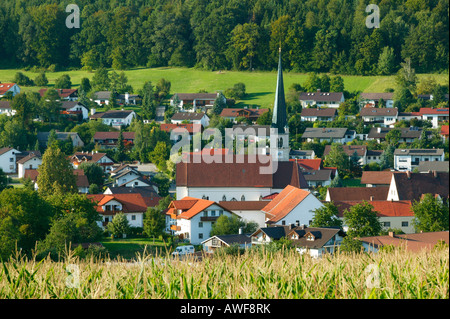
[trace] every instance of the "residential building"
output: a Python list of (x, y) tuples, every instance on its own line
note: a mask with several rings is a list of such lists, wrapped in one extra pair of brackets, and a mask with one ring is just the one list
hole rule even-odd
[(360, 183), (366, 185), (366, 187), (389, 187), (391, 182), (393, 172), (389, 171), (363, 171)]
[(266, 225), (276, 224), (280, 225), (299, 224), (309, 225), (313, 219), (315, 210), (324, 206), (311, 192), (289, 185), (288, 185), (271, 201), (260, 211), (266, 214)]
[(397, 120), (398, 114), (398, 108), (384, 108), (366, 107), (361, 109), (360, 114), (364, 122), (367, 122), (373, 124), (379, 124), (385, 127), (393, 127), (393, 126)]
[[(117, 148), (117, 145), (119, 140), (120, 132), (96, 132), (93, 137), (93, 142), (103, 148), (108, 149), (113, 149)], [(122, 135), (125, 148), (129, 147), (131, 148), (134, 144), (135, 132), (122, 132)]]
[(412, 143), (417, 139), (421, 139), (422, 128), (415, 127), (399, 128), (377, 127), (372, 127), (368, 133), (367, 140), (375, 140), (379, 143), (385, 141), (386, 135), (393, 130), (397, 130), (400, 131), (399, 143)]
[(109, 105), (111, 98), (111, 91), (98, 91), (93, 94), (93, 98), (91, 100), (98, 104), (100, 106)]
[(344, 102), (345, 100), (343, 92), (322, 92), (319, 88), (316, 92), (301, 92), (299, 96), (299, 100), (301, 104), (303, 109), (305, 109), (309, 106), (316, 105), (322, 107), (322, 106), (332, 108), (338, 108), (340, 104)]
[[(220, 97), (220, 93), (176, 93), (171, 97), (170, 102), (170, 106), (176, 106), (183, 110), (191, 112), (196, 112), (197, 109), (201, 109), (205, 110), (212, 107), (216, 99)], [(175, 105), (176, 96), (178, 96), (178, 105)], [(227, 98), (223, 97), (223, 103), (226, 103), (226, 99)]]
[(389, 187), (384, 187), (381, 186), (377, 187), (332, 187), (328, 188), (325, 201), (327, 202), (334, 201), (332, 202), (343, 201), (354, 201), (363, 200), (367, 201), (382, 200), (386, 200), (388, 197)]
[(302, 139), (308, 142), (312, 142), (316, 140), (320, 142), (332, 142), (344, 144), (353, 140), (356, 136), (356, 132), (352, 130), (345, 128), (306, 128), (302, 136)]
[(332, 121), (336, 118), (337, 114), (337, 109), (333, 108), (324, 108), (319, 107), (315, 108), (306, 108), (302, 109), (301, 116), (301, 121), (309, 121), (313, 122), (320, 121)]
[[(350, 201), (334, 202), (334, 203), (338, 209), (338, 217), (343, 220), (345, 210), (350, 210), (352, 206), (366, 202), (372, 206), (384, 230), (395, 229), (400, 229), (407, 234), (415, 232), (413, 221), (414, 219), (414, 214), (412, 210), (412, 204), (411, 200), (396, 201), (382, 200), (377, 200), (367, 201), (357, 200), (355, 201)], [(344, 229), (346, 229), (347, 225), (344, 225)]]
[(126, 93), (117, 95), (117, 100), (119, 105), (141, 105), (142, 103), (142, 98), (140, 95), (136, 94), (129, 94), (127, 91)]
[(12, 116), (15, 115), (16, 111), (12, 109), (11, 110), (10, 101), (4, 101), (0, 100), (0, 115), (5, 114), (8, 116)]
[(198, 133), (202, 133), (203, 131), (203, 126), (200, 124), (185, 123), (177, 124), (167, 124), (165, 123), (160, 125), (161, 132), (162, 131), (163, 131), (167, 132), (172, 135), (181, 135), (186, 132), (189, 134), (189, 139), (192, 140), (193, 136)]
[(110, 173), (113, 169), (114, 161), (108, 157), (106, 153), (100, 153), (92, 151), (93, 152), (76, 152), (70, 159), (71, 163), (76, 170), (82, 163), (96, 163), (100, 165), (105, 173)]
[(205, 239), (209, 238), (213, 223), (221, 216), (231, 217), (235, 214), (233, 213), (214, 201), (189, 197), (185, 197), (180, 200), (171, 201), (167, 213), (170, 217), (170, 227), (172, 234), (178, 236), (182, 239), (188, 240), (191, 244), (196, 245), (201, 244)]
[(18, 178), (24, 178), (27, 170), (37, 170), (42, 163), (42, 157), (40, 152), (38, 151), (30, 151), (26, 156), (22, 158), (17, 161), (18, 173)]
[[(62, 102), (63, 101), (74, 101), (78, 100), (78, 89), (55, 89), (57, 92)], [(44, 97), (48, 89), (43, 88), (45, 89), (39, 89), (39, 93), (42, 99), (43, 96)]]
[(205, 240), (201, 243), (203, 247), (203, 251), (207, 253), (214, 253), (215, 250), (222, 248), (231, 246), (236, 245), (241, 249), (246, 249), (252, 247), (251, 238), (248, 234), (238, 233), (240, 234), (223, 235), (219, 235), (213, 236)]
[[(83, 170), (73, 170), (73, 173), (76, 177), (76, 184), (78, 191), (78, 193), (83, 194), (88, 194), (90, 185), (87, 176), (85, 175)], [(37, 169), (26, 169), (23, 178), (26, 179), (31, 179), (34, 183), (34, 189), (38, 191), (38, 177), (39, 173)]]
[(264, 109), (256, 108), (255, 109), (249, 108), (224, 108), (221, 113), (220, 116), (223, 118), (236, 122), (236, 118), (244, 118), (249, 120), (252, 122), (256, 122), (257, 119), (263, 114), (268, 111), (268, 109)]
[(4, 83), (0, 82), (0, 98), (1, 98), (8, 94), (8, 92), (11, 92), (12, 96), (13, 97), (18, 94), (20, 93), (20, 87), (15, 83)]
[[(57, 140), (62, 141), (66, 141), (69, 137), (72, 141), (73, 148), (74, 147), (83, 147), (84, 143), (76, 132), (63, 132), (55, 131)], [(47, 147), (48, 140), (50, 133), (51, 132), (37, 132), (37, 137), (40, 147), (44, 148)]]
[(414, 173), (408, 172), (395, 172), (393, 173), (387, 196), (387, 200), (398, 201), (406, 200), (419, 201), (424, 194), (430, 193), (443, 199), (449, 199), (449, 173), (447, 172)]
[[(240, 124), (238, 125), (233, 125), (232, 129), (234, 133), (237, 140), (242, 141), (247, 140), (252, 143), (255, 142), (259, 143), (261, 141), (270, 141), (271, 129), (271, 125), (252, 125)], [(265, 149), (262, 153), (265, 154)], [(269, 145), (269, 143), (266, 144)]]
[[(380, 107), (393, 108), (394, 102), (394, 93), (392, 92), (378, 93), (364, 93), (364, 92), (360, 94), (360, 105), (365, 106), (366, 106), (368, 103), (370, 107)], [(383, 101), (381, 106), (380, 101)]]
[(364, 250), (368, 252), (377, 252), (384, 246), (390, 246), (401, 247), (410, 252), (419, 252), (423, 250), (432, 250), (438, 243), (443, 242), (449, 244), (449, 231), (441, 231), (439, 232), (428, 232), (409, 234), (400, 234), (398, 235), (391, 232), (387, 235), (382, 236), (364, 237), (358, 238), (362, 243)]
[(396, 149), (394, 152), (394, 169), (397, 171), (411, 171), (418, 167), (420, 161), (444, 161), (444, 149)]
[(21, 152), (16, 149), (9, 147), (3, 147), (5, 148), (0, 148), (0, 168), (3, 172), (7, 174), (16, 173), (17, 169), (16, 159), (16, 155)]
[(89, 118), (89, 109), (82, 103), (77, 101), (73, 101), (72, 100), (68, 101), (63, 101), (61, 105), (61, 110), (62, 108), (61, 114), (70, 116), (75, 117), (76, 117), (80, 120), (88, 120)]
[(289, 155), (290, 159), (313, 159), (315, 158), (315, 154), (314, 150), (291, 150)]
[(117, 186), (119, 187), (112, 186), (108, 186), (104, 192), (102, 193), (106, 195), (125, 194), (140, 194), (144, 197), (147, 197), (152, 199), (155, 198), (159, 200), (161, 198), (160, 197), (154, 187), (150, 186), (133, 187)]
[(418, 167), (417, 167), (419, 172), (434, 172), (432, 171), (441, 172), (449, 172), (449, 161), (436, 161), (430, 162), (432, 161), (420, 161)]
[(131, 110), (111, 110), (104, 112), (96, 112), (94, 108), (91, 111), (90, 120), (100, 120), (104, 124), (120, 129), (121, 127), (130, 125), (133, 119), (136, 118), (136, 113)]
[(421, 108), (419, 112), (422, 116), (422, 120), (426, 120), (431, 122), (433, 128), (437, 128), (443, 123), (448, 124), (449, 120), (449, 108)]
[(397, 121), (410, 121), (414, 119), (418, 120), (422, 120), (422, 116), (420, 112), (399, 112), (397, 117)]
[(333, 171), (331, 170), (303, 170), (303, 175), (305, 179), (308, 184), (309, 188), (312, 188), (328, 186), (331, 184)]
[[(342, 145), (343, 150), (348, 157), (351, 158), (355, 155), (357, 159), (361, 166), (367, 164), (367, 146), (365, 145)], [(325, 158), (327, 157), (331, 149), (331, 145), (326, 145), (324, 150), (323, 157)]]
[(293, 245), (301, 255), (308, 254), (313, 258), (319, 258), (327, 254), (332, 254), (336, 252), (346, 235), (342, 229), (338, 228), (322, 228), (301, 226), (293, 229), (288, 233), (286, 237), (291, 240)]
[(205, 127), (209, 126), (209, 118), (206, 114), (206, 113), (202, 112), (196, 113), (198, 112), (177, 112), (172, 116), (171, 121), (172, 124), (185, 124), (183, 123), (199, 124)]
[(267, 205), (267, 201), (261, 200), (255, 201), (219, 201), (219, 204), (223, 207), (232, 212), (238, 216), (243, 220), (247, 222), (253, 222), (257, 223), (259, 227), (265, 227), (265, 213), (261, 210)]

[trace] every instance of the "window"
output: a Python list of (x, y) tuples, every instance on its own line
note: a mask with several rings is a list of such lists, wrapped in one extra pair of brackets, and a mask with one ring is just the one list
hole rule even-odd
[(14, 158), (10, 158), (10, 162), (14, 162)]
[(136, 215), (131, 215), (131, 220), (134, 221), (136, 220)]
[(215, 217), (215, 210), (211, 210), (211, 215), (209, 216)]
[(222, 216), (223, 214), (223, 210), (219, 210), (219, 216)]
[(383, 226), (386, 227), (390, 227), (391, 225), (391, 223), (389, 222), (383, 222)]
[(226, 201), (226, 196), (224, 195), (223, 194), (222, 201)]
[(203, 233), (199, 233), (198, 236), (199, 239), (203, 239)]
[(409, 225), (408, 221), (402, 221), (401, 226), (404, 227), (408, 227)]
[(203, 222), (199, 222), (198, 225), (199, 228), (203, 228)]
[(207, 217), (208, 213), (207, 215), (207, 211), (204, 211), (203, 214), (204, 217)]
[(241, 201), (245, 201), (245, 196), (243, 194), (241, 197)]
[(285, 225), (286, 224), (284, 220), (282, 221), (282, 225)]

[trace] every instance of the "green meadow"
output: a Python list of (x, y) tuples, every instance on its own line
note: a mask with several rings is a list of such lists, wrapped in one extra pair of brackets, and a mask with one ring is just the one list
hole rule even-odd
[[(214, 92), (232, 87), (235, 83), (242, 82), (246, 85), (247, 97), (243, 100), (238, 102), (239, 106), (250, 105), (248, 106), (272, 107), (276, 85), (276, 72), (222, 71), (209, 71), (192, 68), (179, 68), (162, 67), (158, 68), (136, 68), (124, 71), (128, 78), (128, 82), (136, 91), (143, 86), (145, 81), (156, 83), (159, 79), (164, 78), (171, 82), (171, 93), (194, 93), (204, 90), (208, 92)], [(346, 90), (350, 92), (383, 92), (388, 88), (395, 88), (395, 76), (357, 76), (343, 75)], [(69, 74), (74, 88), (79, 86), (82, 78), (86, 77), (92, 79), (94, 72), (77, 70), (73, 71), (53, 72), (46, 73), (50, 87), (54, 85), (56, 79), (63, 74)], [(285, 72), (283, 74), (286, 91), (293, 83), (303, 84), (307, 77), (305, 73)], [(33, 80), (39, 74), (29, 71), (24, 71), (16, 69), (9, 69), (0, 71), (0, 82), (7, 82), (12, 81), (16, 72), (22, 72)], [(438, 83), (448, 83), (448, 74), (418, 74), (419, 80), (432, 75)], [(38, 91), (40, 87), (22, 87), (23, 91)]]

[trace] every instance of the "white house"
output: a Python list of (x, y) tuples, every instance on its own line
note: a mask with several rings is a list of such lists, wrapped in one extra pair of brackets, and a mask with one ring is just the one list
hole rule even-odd
[(77, 152), (72, 156), (70, 160), (72, 164), (72, 165), (76, 170), (82, 163), (86, 162), (91, 163), (96, 163), (100, 165), (105, 173), (110, 173), (113, 169), (114, 161), (108, 157), (106, 153), (100, 153), (92, 151), (93, 152)]
[(247, 222), (253, 222), (257, 223), (259, 227), (264, 227), (266, 220), (265, 213), (261, 211), (267, 204), (267, 201), (257, 200), (259, 201), (220, 201), (218, 204), (225, 208), (237, 215)]
[(308, 254), (313, 258), (319, 258), (327, 254), (332, 254), (337, 251), (343, 240), (345, 233), (339, 228), (318, 228), (300, 226), (290, 230), (286, 237), (291, 240), (297, 251), (301, 254)]
[[(199, 108), (203, 109), (208, 107), (212, 107), (214, 103), (217, 98), (223, 97), (223, 103), (226, 103), (226, 98), (219, 93), (175, 93), (170, 100), (170, 105), (175, 106), (182, 110), (190, 112), (195, 112)], [(176, 101), (178, 98), (178, 102)]]
[(323, 92), (322, 93), (320, 89), (315, 92), (301, 92), (299, 96), (299, 100), (303, 108), (305, 109), (309, 106), (317, 105), (318, 106), (325, 106), (331, 108), (338, 108), (341, 103), (345, 101), (343, 92)]
[(394, 169), (397, 171), (411, 171), (418, 166), (420, 162), (425, 161), (444, 161), (444, 149), (396, 149), (394, 152)]
[(136, 113), (131, 110), (111, 110), (104, 112), (98, 112), (97, 113), (95, 109), (91, 109), (91, 114), (89, 117), (90, 120), (100, 120), (104, 124), (112, 126), (118, 128), (125, 126), (130, 125), (133, 119), (136, 118)]
[(449, 108), (421, 108), (419, 112), (422, 116), (422, 120), (426, 120), (431, 122), (433, 128), (438, 128), (441, 123), (448, 123), (449, 119)]
[(16, 111), (16, 110), (11, 109), (10, 102), (11, 101), (1, 101), (0, 99), (0, 115), (5, 114), (8, 116), (10, 116), (15, 115)]
[(397, 122), (398, 112), (398, 108), (384, 108), (366, 107), (360, 110), (360, 115), (364, 122), (368, 122), (372, 124), (379, 124), (385, 127), (392, 127)]
[(313, 122), (318, 121), (333, 121), (337, 115), (337, 109), (335, 108), (323, 108), (319, 107), (317, 108), (306, 108), (302, 109), (301, 116), (301, 121), (309, 121)]
[(234, 214), (220, 205), (213, 201), (189, 197), (182, 198), (184, 199), (172, 201), (166, 214), (170, 216), (170, 229), (173, 234), (178, 236), (183, 239), (189, 240), (190, 243), (196, 245), (201, 244), (205, 239), (209, 238), (213, 223), (222, 215), (230, 217)]
[(26, 170), (37, 170), (42, 163), (42, 159), (40, 155), (40, 151), (39, 153), (34, 152), (30, 152), (27, 156), (17, 161), (18, 169), (18, 178), (24, 178)]
[(13, 148), (9, 147), (3, 147), (5, 148), (0, 148), (0, 168), (3, 172), (8, 174), (11, 173), (16, 173), (17, 168), (16, 163), (16, 155), (21, 152)]
[(214, 253), (215, 250), (220, 248), (227, 247), (234, 245), (238, 245), (242, 249), (250, 248), (252, 246), (251, 241), (251, 236), (242, 233), (242, 229), (241, 228), (239, 234), (223, 235), (219, 235), (213, 236), (207, 239), (201, 243), (203, 247), (204, 252), (209, 253)]
[(171, 121), (172, 124), (181, 124), (184, 122), (186, 122), (194, 124), (200, 124), (204, 127), (210, 126), (209, 125), (209, 117), (203, 112), (195, 113), (197, 112), (177, 112), (172, 116)]
[[(394, 104), (394, 93), (390, 92), (382, 93), (364, 93), (364, 92), (360, 94), (360, 102), (363, 106), (368, 104), (373, 107), (381, 107), (392, 108)], [(381, 100), (384, 101), (384, 105), (379, 104)]]
[(89, 110), (85, 105), (80, 102), (74, 101), (63, 101), (61, 105), (62, 110), (62, 114), (64, 114), (74, 116), (80, 116), (83, 120), (87, 120), (89, 117)]
[(332, 142), (344, 144), (351, 141), (356, 138), (356, 131), (345, 128), (306, 128), (301, 138), (308, 142), (312, 142), (317, 139), (320, 142)]
[(0, 82), (0, 98), (4, 97), (7, 93), (7, 92), (11, 92), (13, 97), (18, 94), (20, 93), (20, 87), (15, 83), (4, 83)]

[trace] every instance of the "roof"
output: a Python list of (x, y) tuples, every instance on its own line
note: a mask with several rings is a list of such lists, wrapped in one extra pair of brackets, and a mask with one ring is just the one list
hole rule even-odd
[(445, 153), (443, 149), (395, 149), (394, 154), (396, 156), (415, 156), (413, 155), (420, 156), (430, 156), (434, 155), (436, 156), (440, 156)]
[(440, 134), (443, 135), (447, 135), (448, 137), (449, 133), (449, 125), (442, 125), (441, 128)]
[(263, 209), (267, 204), (267, 201), (219, 201), (220, 205), (228, 210), (233, 211), (254, 210), (259, 211)]
[(177, 215), (177, 219), (181, 218), (182, 219), (190, 219), (203, 211), (212, 205), (217, 205), (221, 207), (225, 210), (231, 212), (227, 209), (216, 203), (216, 202), (204, 199), (200, 199), (191, 197), (185, 197), (180, 200), (172, 201), (169, 206), (169, 210), (171, 208), (180, 209), (183, 211), (181, 214)]
[(11, 101), (6, 101), (0, 100), (0, 109), (11, 109), (10, 102)]
[(306, 117), (333, 117), (337, 115), (337, 110), (334, 108), (304, 108), (303, 110), (302, 108), (301, 116)]
[(298, 163), (303, 170), (320, 170), (320, 169), (322, 165), (322, 159), (318, 158), (316, 159), (290, 159), (290, 161), (294, 161)]
[(373, 100), (377, 100), (381, 99), (386, 100), (393, 100), (394, 95), (395, 94), (391, 92), (383, 93), (364, 93), (364, 92), (360, 94), (360, 99)]
[[(179, 100), (214, 100), (217, 98), (218, 94), (219, 93), (176, 93), (178, 96)], [(173, 99), (174, 99), (175, 94), (170, 98)]]
[(449, 172), (449, 161), (420, 161), (418, 167), (419, 172), (429, 172), (433, 171), (442, 172)]
[[(298, 234), (300, 238), (292, 240), (293, 245), (299, 247), (305, 247), (313, 249), (321, 248), (337, 234), (344, 235), (341, 229), (337, 228), (328, 228), (306, 227), (302, 228), (300, 227), (296, 227), (290, 231), (287, 235), (290, 236), (294, 234)], [(314, 237), (313, 241), (307, 240), (308, 234), (312, 234)]]
[(389, 185), (391, 181), (393, 172), (389, 171), (364, 171), (363, 170), (362, 175), (360, 182), (362, 184), (369, 184), (380, 185), (378, 184), (385, 185)]
[(100, 118), (104, 119), (105, 118), (114, 119), (118, 118), (122, 119), (127, 117), (135, 111), (131, 110), (108, 110), (110, 111), (102, 112), (98, 112), (90, 116), (91, 119), (95, 119)]
[(41, 153), (38, 151), (34, 152), (30, 152), (28, 155), (17, 161), (17, 164), (23, 164), (30, 160), (34, 158), (34, 157), (41, 158)]
[(287, 215), (304, 200), (307, 196), (311, 194), (309, 191), (303, 190), (290, 185), (288, 185), (271, 201), (263, 208), (260, 210), (263, 212), (270, 216), (272, 216), (265, 223), (276, 223)]
[(397, 190), (399, 200), (412, 200), (419, 201), (423, 194), (431, 193), (432, 194), (437, 194), (442, 198), (448, 198), (449, 194), (449, 173), (447, 172), (414, 173), (408, 172), (394, 172), (393, 176)]
[(244, 116), (254, 117), (258, 117), (262, 115), (264, 113), (268, 111), (268, 109), (260, 109), (240, 108), (224, 108), (219, 116), (224, 117), (237, 117), (244, 113), (245, 114)]
[[(120, 132), (96, 132), (93, 137), (94, 141), (97, 140), (104, 140), (108, 139), (117, 140), (119, 139)], [(135, 136), (135, 132), (122, 132), (123, 138), (126, 140), (134, 140)]]
[(256, 235), (261, 232), (265, 233), (268, 236), (274, 240), (278, 240), (284, 237), (291, 231), (292, 227), (290, 226), (286, 226), (272, 225), (274, 226), (264, 227), (260, 228), (251, 235), (252, 237)]
[(343, 217), (344, 210), (349, 210), (353, 205), (361, 204), (365, 202), (373, 206), (374, 210), (377, 214), (378, 217), (413, 217), (414, 215), (412, 208), (412, 202), (409, 200), (395, 201), (379, 200), (367, 201), (360, 200), (356, 201), (333, 201), (338, 210), (338, 217)]
[(127, 193), (136, 194), (140, 194), (144, 197), (148, 197), (152, 198), (155, 197), (159, 198), (160, 197), (156, 192), (152, 186), (148, 186), (130, 187), (124, 187), (122, 186), (112, 187), (113, 186), (109, 187), (108, 188), (112, 194), (129, 194)]
[(8, 91), (15, 85), (17, 84), (15, 83), (1, 83), (0, 81), (0, 95), (3, 95)]
[(213, 236), (202, 242), (202, 244), (216, 238), (223, 242), (224, 243), (229, 246), (234, 244), (238, 244), (242, 245), (247, 244), (251, 244), (251, 237), (245, 234), (232, 234), (228, 235), (219, 235)]
[(61, 104), (61, 108), (66, 109), (70, 109), (78, 105), (82, 106), (86, 108), (87, 108), (83, 103), (76, 101), (62, 101)]
[(323, 102), (337, 102), (341, 100), (343, 96), (343, 92), (322, 92), (319, 90), (316, 92), (310, 92), (312, 93), (305, 92), (301, 92), (299, 96), (299, 100), (302, 101), (307, 101), (309, 100)]
[(398, 108), (377, 108), (371, 107), (373, 108), (365, 108), (361, 109), (360, 114), (360, 116), (397, 116), (398, 114)]
[[(76, 177), (76, 186), (79, 187), (89, 187), (90, 185), (87, 177), (82, 170), (73, 170), (73, 173)], [(37, 182), (37, 178), (39, 174), (39, 171), (35, 169), (25, 169), (24, 176), (25, 179), (30, 178), (32, 181)]]
[(303, 132), (302, 138), (343, 138), (349, 129), (345, 128), (306, 128), (304, 134)]
[[(354, 156), (352, 155), (356, 152), (358, 157), (359, 156), (361, 157), (365, 155), (366, 155), (367, 150), (367, 146), (365, 145), (344, 145), (346, 144), (342, 145), (343, 149), (344, 152), (349, 156)], [(326, 145), (323, 154), (323, 156), (327, 156), (329, 153), (331, 149), (331, 145)]]
[(290, 155), (297, 156), (313, 156), (311, 155), (315, 152), (312, 150), (290, 150)]
[(87, 152), (76, 152), (71, 158), (72, 160), (77, 159), (78, 161), (82, 161), (84, 159), (88, 162), (93, 162), (95, 163), (99, 161), (102, 157), (107, 156), (107, 154), (106, 153), (102, 153), (92, 152), (91, 153)]
[[(243, 133), (247, 133), (249, 134), (253, 133), (253, 129), (256, 136), (261, 136), (270, 137), (270, 132), (271, 126), (269, 125), (254, 125), (240, 124), (236, 124), (238, 125), (233, 125), (233, 127), (232, 128), (235, 134), (239, 134), (234, 130), (238, 129), (242, 129)], [(248, 130), (248, 132), (244, 131)]]
[(449, 244), (449, 231), (441, 231), (439, 232), (430, 232), (409, 234), (393, 235), (366, 237), (359, 238), (359, 240), (363, 242), (375, 246), (376, 248), (388, 245), (398, 246), (404, 246), (406, 250), (411, 251), (417, 252), (424, 249), (432, 249), (438, 242), (442, 240), (448, 244)]
[(385, 138), (386, 134), (393, 130), (399, 130), (401, 134), (400, 135), (401, 138), (420, 138), (422, 132), (421, 128), (414, 127), (402, 128), (390, 128), (372, 127), (369, 132), (367, 137), (370, 138)]
[(171, 120), (176, 120), (180, 121), (187, 120), (201, 120), (206, 114), (203, 112), (195, 113), (197, 112), (177, 112), (172, 116)]
[[(301, 172), (299, 165), (294, 162), (277, 162), (277, 166), (273, 165), (272, 156), (257, 156), (256, 163), (250, 163), (247, 155), (243, 156), (243, 163), (238, 163), (236, 155), (231, 154), (231, 161), (227, 163), (225, 160), (227, 155), (221, 158), (221, 163), (214, 162), (210, 163), (205, 163), (202, 156), (200, 163), (191, 162), (187, 163), (182, 161), (176, 165), (176, 186), (199, 187), (254, 187), (282, 189), (288, 185), (292, 185), (301, 188), (307, 188), (308, 186)], [(275, 166), (278, 169), (272, 174), (264, 174), (259, 170), (274, 170)]]
[(146, 212), (149, 207), (154, 207), (158, 205), (160, 198), (158, 197), (146, 197), (141, 194), (137, 193), (124, 193), (122, 194), (118, 194), (108, 195), (102, 194), (86, 195), (90, 198), (97, 203), (97, 211), (101, 213), (103, 212), (100, 206), (107, 204), (110, 200), (116, 200), (122, 204), (122, 210), (124, 213), (139, 212)]
[[(78, 89), (53, 89), (57, 91), (58, 95), (62, 98), (66, 98), (70, 96), (78, 91)], [(39, 92), (40, 96), (43, 97), (47, 91), (49, 89), (42, 88), (44, 89), (40, 89)], [(75, 103), (77, 103), (76, 101)]]
[[(68, 138), (69, 136), (74, 138), (79, 137), (77, 132), (55, 132), (56, 134), (56, 138), (59, 140), (64, 140)], [(48, 140), (50, 133), (51, 132), (37, 132), (37, 139), (38, 139), (40, 143), (46, 143)]]
[[(191, 134), (199, 132), (203, 131), (202, 130), (202, 125), (200, 124), (184, 123), (186, 124), (179, 123), (177, 124), (161, 124), (160, 127), (161, 131), (170, 132), (173, 130), (181, 129), (185, 129), (186, 130)], [(177, 130), (180, 131), (182, 130)]]
[(372, 198), (374, 200), (386, 200), (388, 195), (389, 190), (389, 186), (382, 186), (378, 187), (330, 187), (327, 191), (330, 197), (330, 201), (353, 201), (364, 200), (368, 201)]
[(304, 175), (306, 181), (328, 181), (332, 179), (331, 174), (332, 176), (332, 170), (306, 170), (308, 171), (303, 171), (303, 175)]
[(93, 94), (94, 99), (103, 100), (109, 100), (111, 97), (111, 91), (98, 91)]
[(12, 150), (14, 150), (14, 148), (8, 147), (2, 147), (4, 148), (0, 148), (0, 156)]
[(449, 108), (420, 108), (419, 113), (423, 115), (445, 115), (449, 116)]

